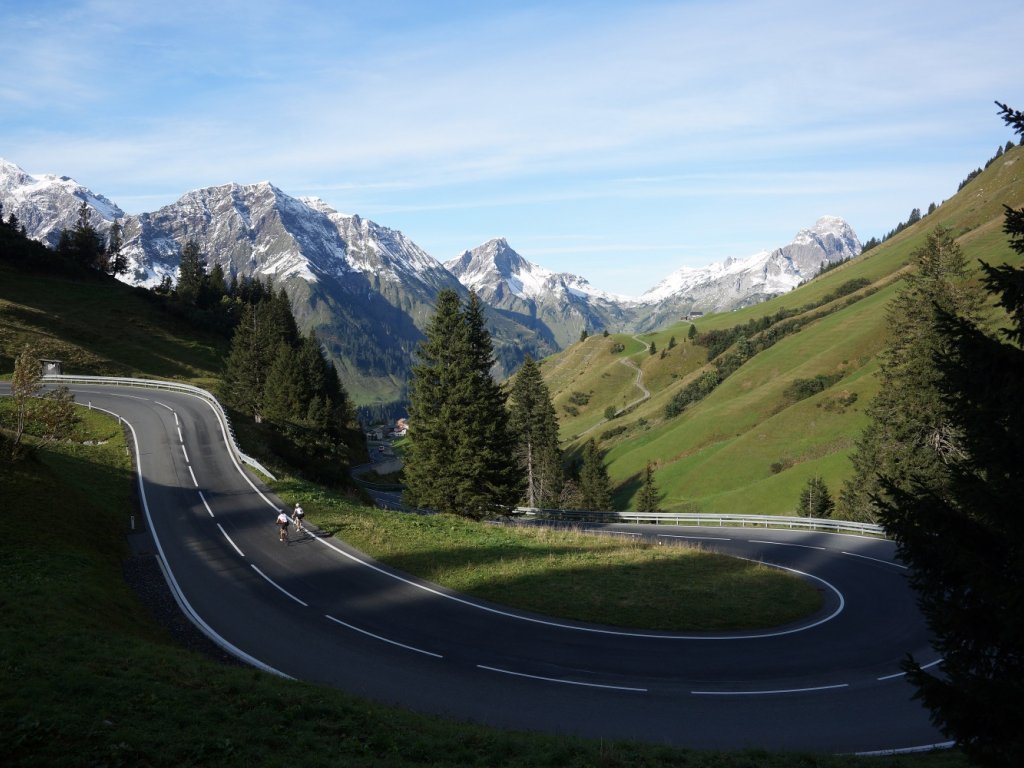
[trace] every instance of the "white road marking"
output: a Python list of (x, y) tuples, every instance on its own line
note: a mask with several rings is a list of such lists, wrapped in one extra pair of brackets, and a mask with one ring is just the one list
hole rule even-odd
[(876, 562), (897, 567), (903, 569), (907, 569), (908, 567), (904, 565), (890, 561), (849, 552), (842, 551), (841, 554), (873, 561)]
[(810, 549), (814, 550), (827, 551), (825, 547), (814, 546), (790, 543), (759, 540), (748, 540), (749, 543), (764, 544)]
[(657, 534), (658, 536), (664, 538), (675, 538), (691, 540), (701, 540), (724, 541), (731, 541), (731, 538), (722, 537), (700, 536), (670, 535), (671, 534)]
[(634, 692), (648, 692), (648, 689), (644, 688), (620, 686), (592, 683), (540, 676), (517, 672), (478, 664), (477, 668), (507, 675), (566, 685)]
[(177, 433), (179, 438), (179, 442), (184, 445), (184, 441), (181, 428), (180, 427), (177, 427)]
[(245, 557), (244, 553), (240, 549), (226, 532), (219, 522), (217, 523), (217, 527), (232, 546), (241, 557)]
[(840, 591), (832, 584), (817, 576), (795, 569), (775, 564), (769, 564), (747, 558), (736, 557), (737, 559), (762, 564), (802, 576), (822, 584), (833, 592), (838, 600), (838, 607), (829, 615), (809, 624), (782, 630), (750, 634), (711, 635), (707, 634), (678, 634), (616, 630), (599, 627), (572, 624), (529, 616), (480, 604), (459, 596), (448, 593), (427, 584), (419, 583), (361, 559), (335, 545), (326, 539), (318, 537), (314, 539), (353, 562), (413, 587), (446, 599), (489, 613), (521, 621), (578, 632), (624, 637), (636, 637), (666, 640), (689, 640), (712, 641), (745, 640), (784, 636), (808, 630), (826, 623), (839, 615), (845, 608), (845, 599)]
[(189, 457), (187, 453), (186, 447), (182, 443), (181, 447), (186, 463), (190, 463)]
[(204, 506), (211, 517), (214, 517), (214, 514), (201, 490), (199, 491), (199, 495)]
[[(880, 677), (877, 678), (878, 681), (883, 681), (897, 678), (905, 676), (906, 672), (901, 672)], [(922, 670), (931, 668), (941, 663), (944, 659), (940, 658), (930, 663), (920, 666)]]
[(162, 407), (172, 412), (173, 413), (174, 411), (172, 407), (162, 402), (155, 400), (152, 401), (157, 405)]
[(290, 593), (271, 579), (253, 563), (251, 567), (263, 578), (270, 584), (288, 597), (304, 607), (308, 607), (308, 604)]
[(198, 489), (199, 485), (192, 468), (189, 464), (188, 468), (193, 481), (195, 485)]
[[(199, 615), (188, 601), (167, 562), (166, 556), (154, 525), (146, 494), (142, 468), (142, 454), (137, 434), (132, 424), (118, 414), (103, 408), (96, 409), (122, 419), (132, 433), (132, 440), (135, 450), (135, 470), (140, 499), (150, 532), (159, 554), (157, 562), (180, 608), (203, 633), (215, 643), (237, 658), (257, 668), (286, 679), (295, 679), (247, 653), (229, 642), (220, 635)], [(132, 399), (147, 399), (119, 394), (114, 397), (128, 397)]]
[(878, 681), (884, 681), (888, 680), (902, 677), (907, 674), (904, 672), (898, 672), (900, 673), (889, 674), (891, 675), (882, 676), (877, 678)]
[(177, 411), (173, 412), (173, 413), (175, 420), (175, 424), (180, 427), (180, 423), (179, 421)]
[(360, 628), (329, 615), (325, 614), (325, 618), (347, 628), (378, 640), (399, 647), (436, 658), (443, 659), (442, 655), (428, 651), (395, 641), (381, 636)]
[(848, 683), (804, 688), (765, 690), (741, 691), (691, 691), (691, 695), (722, 696), (743, 696), (766, 695), (785, 694), (815, 692), (820, 691), (846, 688), (850, 685)]

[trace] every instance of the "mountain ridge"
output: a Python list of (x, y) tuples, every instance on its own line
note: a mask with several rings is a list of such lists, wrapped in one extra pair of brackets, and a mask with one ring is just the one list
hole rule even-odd
[[(645, 331), (702, 305), (693, 286), (648, 302), (600, 291), (579, 275), (555, 272), (526, 261), (502, 238), (495, 238), (442, 264), (400, 232), (354, 214), (339, 213), (319, 197), (292, 197), (268, 181), (245, 184), (234, 182), (192, 190), (154, 211), (128, 215), (112, 202), (65, 177), (29, 174), (6, 160), (0, 166), (0, 191), (6, 212), (15, 213), (31, 236), (53, 245), (61, 230), (74, 226), (82, 200), (100, 217), (94, 224), (102, 233), (118, 219), (123, 225), (123, 251), (130, 267), (124, 281), (147, 288), (175, 278), (182, 245), (194, 238), (210, 264), (219, 263), (229, 280), (261, 276), (287, 289), (302, 330), (316, 329), (357, 400), (403, 399), (413, 354), (440, 290), (454, 289), (464, 297), (474, 289), (486, 305), (497, 358), (496, 376), (511, 374), (526, 353), (539, 358), (570, 345), (583, 334), (606, 329)], [(756, 287), (726, 291), (735, 305), (770, 295)], [(792, 274), (785, 264), (779, 264), (778, 274)], [(797, 246), (794, 242), (772, 253)]]

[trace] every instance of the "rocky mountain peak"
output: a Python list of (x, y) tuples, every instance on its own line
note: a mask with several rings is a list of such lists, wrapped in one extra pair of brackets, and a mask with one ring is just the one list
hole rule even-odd
[(54, 247), (59, 240), (61, 231), (71, 228), (77, 223), (80, 204), (84, 201), (92, 212), (92, 224), (101, 232), (105, 232), (113, 222), (125, 218), (125, 212), (104, 196), (93, 192), (69, 177), (50, 174), (30, 174), (14, 163), (0, 157), (0, 200), (3, 204), (3, 213), (5, 220), (13, 213), (31, 237)]

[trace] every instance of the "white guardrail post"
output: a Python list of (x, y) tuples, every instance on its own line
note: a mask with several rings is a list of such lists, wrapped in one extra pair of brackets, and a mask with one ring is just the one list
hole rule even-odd
[(229, 446), (239, 460), (251, 466), (273, 481), (277, 478), (255, 459), (241, 451), (230, 420), (219, 401), (213, 394), (206, 390), (196, 386), (177, 382), (120, 377), (110, 377), (83, 375), (65, 375), (47, 374), (42, 376), (43, 382), (62, 384), (95, 384), (158, 389), (182, 392), (205, 400), (211, 404), (228, 437)]
[(882, 526), (870, 523), (819, 518), (764, 515), (688, 513), (658, 512), (654, 513), (618, 512), (544, 509), (520, 507), (515, 510), (515, 514), (541, 519), (605, 523), (616, 522), (625, 522), (723, 527), (732, 526), (785, 527), (885, 537), (886, 533)]

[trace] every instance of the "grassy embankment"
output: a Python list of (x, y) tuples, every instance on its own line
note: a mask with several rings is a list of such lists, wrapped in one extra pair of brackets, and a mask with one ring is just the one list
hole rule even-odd
[(0, 541), (0, 693), (0, 753), (11, 766), (147, 765), (158, 766), (220, 765), (389, 766), (691, 766), (699, 768), (807, 766), (873, 768), (961, 768), (966, 764), (960, 753), (878, 758), (785, 754), (750, 751), (726, 753), (694, 752), (641, 744), (611, 743), (500, 731), (406, 713), (312, 685), (285, 681), (250, 669), (220, 664), (177, 646), (153, 620), (122, 579), (131, 488), (130, 466), (118, 426), (97, 413), (86, 413), (86, 426), (75, 442), (52, 447), (24, 463), (2, 466), (4, 493), (32, 515), (20, 517)]
[[(686, 340), (690, 324), (685, 321), (639, 337), (660, 351), (650, 356), (628, 335), (594, 336), (542, 362), (542, 370), (558, 411), (564, 445), (572, 452), (593, 436), (604, 450), (619, 509), (628, 509), (640, 487), (639, 477), (647, 461), (653, 461), (664, 510), (734, 513), (793, 514), (801, 488), (811, 476), (821, 475), (835, 495), (850, 472), (848, 456), (866, 421), (864, 410), (877, 390), (878, 355), (886, 339), (886, 306), (898, 289), (913, 252), (922, 246), (927, 235), (940, 225), (953, 230), (969, 262), (1017, 263), (1002, 231), (1004, 205), (1024, 206), (1024, 149), (1017, 147), (1004, 155), (936, 211), (869, 252), (783, 296), (755, 306), (697, 320), (699, 331), (728, 328), (789, 308), (807, 307), (802, 328), (752, 358), (703, 400), (673, 418), (665, 417), (665, 405), (708, 364), (706, 350)], [(616, 419), (603, 421), (607, 405), (620, 407), (638, 396), (632, 371), (617, 362), (626, 355), (640, 366), (653, 397)], [(840, 372), (843, 378), (823, 392), (798, 402), (786, 396), (786, 388), (796, 380)], [(869, 284), (852, 295), (821, 305), (827, 295), (855, 279)], [(611, 346), (622, 343), (626, 351), (612, 355)], [(677, 346), (666, 349), (673, 336)]]

